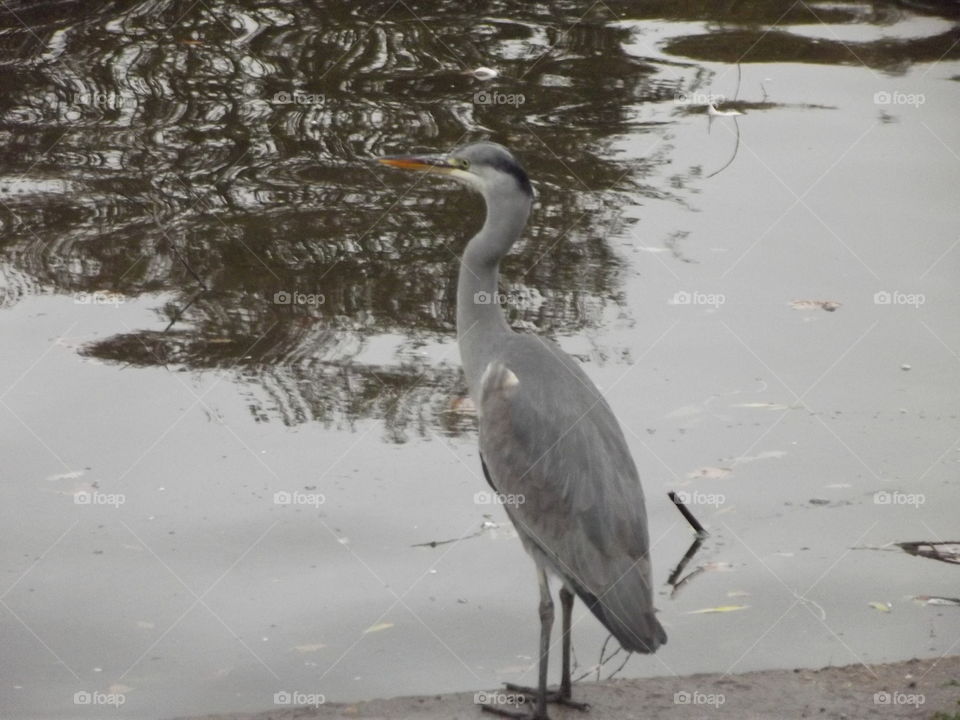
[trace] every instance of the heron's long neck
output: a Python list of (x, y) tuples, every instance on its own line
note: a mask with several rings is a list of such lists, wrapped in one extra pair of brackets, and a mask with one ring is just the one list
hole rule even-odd
[(498, 292), (499, 262), (520, 235), (526, 223), (530, 208), (530, 201), (525, 199), (504, 205), (488, 200), (486, 220), (479, 233), (470, 240), (463, 254), (459, 275), (457, 297), (457, 329), (459, 346), (466, 379), (474, 402), (479, 404), (479, 382), (486, 365), (494, 356), (504, 337), (512, 333), (504, 315)]

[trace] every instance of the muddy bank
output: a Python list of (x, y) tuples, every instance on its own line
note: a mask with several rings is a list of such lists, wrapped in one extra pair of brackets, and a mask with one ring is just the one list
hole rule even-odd
[[(709, 674), (577, 684), (574, 698), (591, 703), (591, 711), (586, 714), (567, 708), (551, 707), (551, 716), (556, 720), (571, 718), (615, 720), (700, 719), (777, 720), (799, 718), (818, 718), (822, 720), (853, 720), (861, 718), (907, 718), (949, 720), (960, 717), (960, 655), (938, 659), (914, 660), (873, 666), (853, 665), (812, 670), (772, 670), (733, 675)], [(257, 714), (210, 715), (198, 720), (303, 720), (310, 718), (352, 718), (381, 719), (412, 718), (420, 720), (496, 717), (482, 713), (474, 703), (475, 693), (395, 698), (357, 703), (273, 710)]]

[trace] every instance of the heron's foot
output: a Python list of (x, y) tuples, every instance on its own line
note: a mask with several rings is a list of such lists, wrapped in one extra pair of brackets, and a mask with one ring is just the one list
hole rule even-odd
[[(561, 687), (555, 690), (548, 690), (546, 694), (546, 702), (561, 705), (583, 711), (588, 711), (590, 707), (589, 703), (573, 702), (570, 689)], [(505, 683), (505, 688), (509, 691), (521, 694), (529, 697), (535, 700), (538, 694), (538, 689), (531, 687), (518, 685), (511, 683)]]

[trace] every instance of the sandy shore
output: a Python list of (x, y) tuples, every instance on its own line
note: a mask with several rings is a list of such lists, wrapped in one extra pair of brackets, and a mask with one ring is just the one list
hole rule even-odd
[[(847, 720), (874, 718), (914, 718), (926, 720), (960, 720), (960, 655), (936, 659), (918, 660), (871, 666), (853, 665), (812, 670), (775, 670), (725, 676), (713, 674), (576, 684), (574, 698), (592, 704), (588, 713), (552, 705), (552, 720), (634, 720), (685, 720), (698, 719), (777, 720), (814, 717), (823, 720)], [(328, 704), (317, 707), (276, 709), (256, 714), (206, 715), (202, 720), (294, 720), (342, 718), (440, 720), (471, 720), (497, 717), (484, 713), (474, 704), (475, 693), (458, 693), (449, 695), (405, 697), (348, 704)]]

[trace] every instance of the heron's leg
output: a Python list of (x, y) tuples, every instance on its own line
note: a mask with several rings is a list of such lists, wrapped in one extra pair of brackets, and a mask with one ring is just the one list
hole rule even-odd
[[(506, 688), (535, 698), (535, 706), (533, 714), (526, 716), (533, 720), (550, 720), (546, 710), (548, 695), (546, 688), (547, 684), (547, 678), (550, 637), (554, 616), (554, 607), (550, 592), (546, 572), (538, 567), (538, 575), (540, 594), (539, 615), (541, 623), (538, 685), (536, 689), (524, 687), (506, 683)], [(519, 713), (487, 705), (483, 705), (482, 710), (508, 717), (522, 717)], [(555, 701), (556, 693), (551, 693), (550, 701)]]
[(538, 568), (540, 595), (539, 613), (541, 624), (540, 644), (539, 673), (536, 702), (536, 710), (533, 717), (547, 719), (546, 711), (548, 663), (551, 631), (554, 619), (554, 606), (551, 595), (547, 576), (545, 570)]
[(565, 586), (560, 589), (560, 596), (562, 611), (562, 677), (559, 694), (562, 699), (569, 700), (572, 696), (572, 691), (570, 673), (571, 635), (571, 623), (572, 609), (575, 597)]
[(546, 718), (545, 710), (541, 711), (541, 701), (560, 704), (583, 711), (590, 709), (589, 704), (571, 701), (570, 665), (569, 661), (570, 651), (570, 630), (573, 601), (575, 596), (564, 588), (560, 592), (562, 606), (564, 635), (563, 642), (563, 671), (562, 682), (559, 690), (546, 692), (547, 665), (551, 627), (553, 619), (553, 605), (550, 595), (545, 573), (541, 572), (540, 576), (541, 598), (540, 610), (541, 624), (541, 646), (539, 684), (536, 689), (511, 683), (505, 683), (506, 690), (521, 693), (536, 700), (536, 708), (533, 719)]

